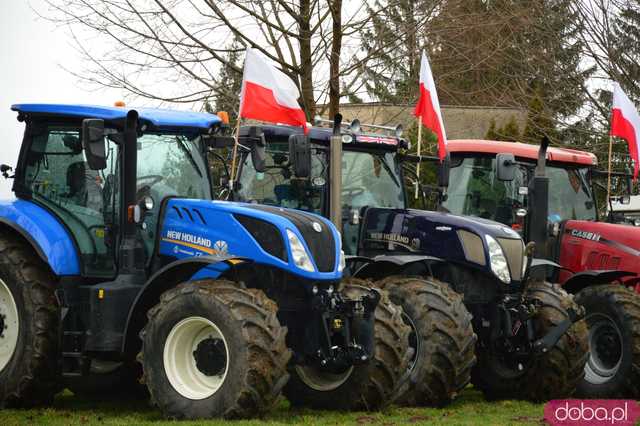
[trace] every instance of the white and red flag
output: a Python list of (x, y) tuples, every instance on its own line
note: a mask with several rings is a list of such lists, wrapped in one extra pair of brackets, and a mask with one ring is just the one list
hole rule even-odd
[(414, 115), (420, 118), (424, 126), (428, 128), (436, 134), (438, 141), (438, 148), (439, 156), (441, 160), (445, 157), (447, 152), (446, 145), (446, 136), (444, 127), (438, 98), (433, 77), (427, 57), (423, 50), (422, 55), (420, 73), (420, 90), (419, 99), (415, 107)]
[(291, 79), (273, 65), (257, 51), (251, 48), (247, 48), (244, 67), (239, 117), (303, 127), (306, 134), (306, 117), (298, 102), (300, 95), (297, 87)]
[(637, 179), (639, 168), (639, 158), (638, 145), (640, 142), (640, 115), (633, 103), (622, 90), (618, 83), (614, 82), (612, 107), (611, 128), (610, 135), (619, 137), (625, 139), (628, 143), (630, 155), (634, 162), (634, 180)]

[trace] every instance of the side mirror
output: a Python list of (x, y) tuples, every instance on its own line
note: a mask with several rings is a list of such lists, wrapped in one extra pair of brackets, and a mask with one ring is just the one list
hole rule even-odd
[(437, 183), (439, 187), (444, 188), (449, 187), (449, 178), (451, 166), (451, 159), (449, 155), (447, 155), (440, 164), (438, 168), (437, 177)]
[(100, 119), (84, 119), (82, 122), (81, 139), (88, 165), (91, 170), (101, 170), (105, 169), (107, 165), (106, 160), (106, 145), (104, 137), (104, 120)]
[(266, 143), (265, 139), (264, 134), (261, 134), (259, 140), (254, 143), (251, 148), (251, 157), (254, 168), (256, 172), (260, 173), (264, 173), (266, 169)]
[(289, 160), (293, 168), (294, 175), (299, 178), (306, 178), (310, 177), (311, 171), (311, 150), (310, 139), (307, 135), (299, 134), (289, 136)]
[(496, 155), (497, 172), (497, 176), (498, 180), (503, 181), (513, 181), (515, 177), (516, 164), (514, 155), (509, 153), (500, 153)]

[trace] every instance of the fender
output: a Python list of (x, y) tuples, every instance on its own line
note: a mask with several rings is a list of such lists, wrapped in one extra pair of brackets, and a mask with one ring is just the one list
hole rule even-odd
[(636, 276), (636, 273), (627, 271), (613, 270), (589, 270), (585, 271), (579, 272), (570, 277), (562, 286), (568, 293), (574, 294), (587, 287), (598, 285), (607, 284), (625, 277)]
[(75, 243), (66, 228), (48, 211), (32, 202), (18, 199), (16, 200), (0, 202), (0, 223), (12, 229), (26, 239), (40, 257), (51, 269), (56, 276), (80, 275), (80, 264)]
[(533, 258), (531, 264), (529, 267), (529, 271), (535, 268), (546, 267), (544, 268), (549, 267), (568, 271), (572, 273), (574, 272), (567, 268), (566, 268), (559, 264), (550, 260), (539, 258)]
[[(142, 287), (130, 308), (125, 325), (125, 337), (122, 344), (123, 354), (131, 340), (137, 338), (137, 333), (141, 330), (133, 330), (136, 326), (141, 327), (139, 320), (144, 320), (147, 311), (158, 303), (161, 294), (178, 284), (193, 279), (216, 278), (229, 269), (239, 264), (251, 263), (250, 259), (232, 256), (201, 256), (186, 258), (174, 261), (155, 272)], [(136, 331), (135, 335), (132, 331)]]
[(374, 277), (381, 268), (384, 268), (385, 275), (389, 275), (391, 270), (395, 270), (406, 266), (423, 262), (428, 264), (433, 263), (442, 263), (446, 260), (432, 256), (422, 255), (378, 255), (372, 258), (368, 258), (359, 256), (352, 259), (355, 262), (367, 262), (352, 274), (353, 277), (364, 278)]

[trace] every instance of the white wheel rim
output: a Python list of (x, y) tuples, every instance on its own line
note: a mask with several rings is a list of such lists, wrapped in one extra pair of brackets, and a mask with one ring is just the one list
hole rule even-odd
[(354, 368), (351, 367), (341, 374), (335, 374), (322, 371), (315, 367), (295, 365), (295, 369), (302, 382), (312, 389), (317, 391), (326, 392), (334, 390), (346, 382), (351, 375)]
[[(184, 397), (194, 400), (206, 399), (216, 393), (222, 386), (228, 373), (230, 360), (228, 345), (224, 336), (216, 325), (208, 319), (201, 317), (189, 317), (179, 322), (173, 327), (166, 340), (163, 353), (163, 361), (166, 375), (173, 388)], [(222, 340), (226, 356), (226, 364), (222, 373), (217, 375), (206, 375), (198, 368), (194, 354), (200, 343), (209, 338)]]
[(0, 332), (0, 371), (1, 373), (10, 361), (16, 349), (19, 335), (19, 320), (17, 306), (12, 294), (6, 284), (0, 278), (0, 324), (3, 328)]

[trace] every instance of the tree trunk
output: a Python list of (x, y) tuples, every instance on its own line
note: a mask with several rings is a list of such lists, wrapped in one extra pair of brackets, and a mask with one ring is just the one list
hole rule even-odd
[(310, 22), (311, 18), (310, 3), (311, 0), (300, 0), (299, 32), (300, 38), (300, 78), (302, 102), (308, 120), (311, 121), (315, 114), (316, 109), (313, 90), (313, 71), (311, 41), (311, 33)]
[(342, 36), (342, 29), (341, 14), (342, 0), (334, 0), (330, 5), (333, 25), (332, 34), (332, 42), (330, 60), (329, 98), (329, 106), (330, 120), (339, 113), (340, 99), (340, 81), (339, 77), (340, 71), (340, 56)]

